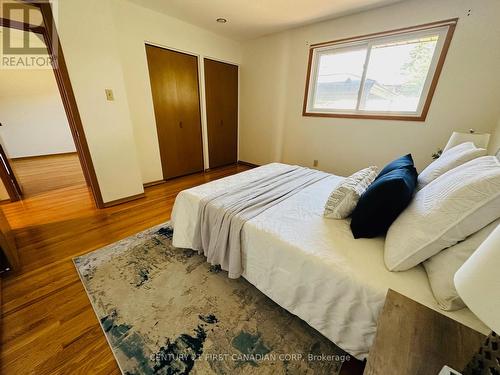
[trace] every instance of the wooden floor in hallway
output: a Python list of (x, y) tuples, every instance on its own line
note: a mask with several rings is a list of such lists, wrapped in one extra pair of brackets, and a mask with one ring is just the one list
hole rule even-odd
[(243, 171), (250, 167), (235, 165), (176, 179), (146, 189), (144, 198), (120, 205), (100, 210), (96, 209), (90, 192), (84, 183), (49, 189), (18, 202), (1, 205), (15, 234), (22, 264), (22, 271), (3, 278), (2, 287), (1, 374), (120, 374), (119, 370), (72, 262), (73, 257), (86, 253), (168, 220), (176, 196), (181, 190)]
[(11, 159), (10, 163), (23, 190), (23, 197), (28, 198), (51, 191), (69, 187), (86, 186), (85, 178), (79, 160), (77, 153), (68, 153), (66, 154), (61, 154)]

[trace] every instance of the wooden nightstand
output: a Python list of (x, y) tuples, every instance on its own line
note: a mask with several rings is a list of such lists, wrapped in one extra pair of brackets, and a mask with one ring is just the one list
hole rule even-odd
[(364, 375), (437, 375), (443, 366), (447, 365), (459, 371), (463, 369), (482, 344), (486, 336), (408, 298), (392, 290), (389, 290), (383, 310), (379, 318), (376, 338), (370, 352)]

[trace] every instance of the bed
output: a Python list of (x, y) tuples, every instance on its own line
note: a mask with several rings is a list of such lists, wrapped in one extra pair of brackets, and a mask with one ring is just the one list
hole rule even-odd
[[(392, 289), (449, 317), (483, 333), (490, 331), (467, 309), (451, 312), (440, 310), (432, 294), (425, 271), (421, 266), (402, 272), (389, 272), (383, 264), (384, 238), (354, 240), (349, 225), (349, 220), (330, 220), (323, 217), (324, 204), (331, 191), (343, 178), (333, 175), (327, 177), (263, 212), (245, 223), (241, 235), (241, 245), (243, 277), (274, 301), (312, 326), (348, 353), (359, 359), (367, 357), (376, 332), (378, 316), (384, 303), (387, 290)], [(273, 163), (183, 191), (176, 198), (172, 215), (174, 230), (173, 245), (180, 248), (192, 248), (197, 250), (194, 240), (200, 202), (205, 197), (216, 192), (235, 188), (289, 167), (285, 164)]]

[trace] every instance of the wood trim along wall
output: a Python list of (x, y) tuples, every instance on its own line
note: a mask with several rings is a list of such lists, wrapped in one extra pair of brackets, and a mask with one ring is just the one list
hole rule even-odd
[[(347, 118), (354, 119), (398, 120), (401, 121), (417, 121), (421, 122), (425, 121), (436, 89), (437, 85), (451, 42), (459, 18), (454, 18), (415, 26), (402, 28), (381, 32), (346, 38), (320, 43), (311, 44), (309, 50), (308, 64), (304, 97), (303, 104), (303, 116), (314, 117)], [(367, 40), (387, 35), (396, 35), (411, 31), (417, 31), (431, 29), (440, 26), (449, 26), (445, 39), (427, 95), (421, 114), (416, 116), (363, 114), (321, 113), (307, 112), (307, 104), (309, 93), (310, 79), (312, 67), (313, 52), (316, 48), (362, 40)]]
[(441, 74), (444, 64), (451, 42), (458, 20), (458, 17), (454, 23), (449, 25), (449, 27), (441, 53), (435, 70), (433, 79), (428, 92), (426, 101), (424, 105), (420, 121), (425, 121), (438, 83), (439, 78)]
[(145, 183), (143, 185), (144, 188), (150, 187), (165, 183), (167, 181), (165, 180), (155, 180), (157, 181), (153, 181)]
[(104, 207), (102, 208), (106, 208), (114, 206), (128, 202), (135, 200), (140, 199), (145, 197), (145, 193), (140, 193), (135, 195), (111, 201), (104, 203)]
[(12, 20), (0, 19), (1, 26), (11, 27), (22, 30), (27, 30), (39, 33), (43, 35), (49, 53), (53, 59), (56, 59), (57, 64), (53, 65), (53, 70), (71, 131), (85, 178), (88, 186), (90, 186), (94, 199), (97, 208), (104, 208), (140, 198), (145, 195), (143, 193), (104, 203), (84, 131), (75, 96), (72, 87), (60, 40), (54, 20), (52, 9), (49, 0), (40, 0), (36, 1), (26, 0), (20, 0), (25, 3), (39, 8), (42, 15), (43, 27), (39, 27)]
[(11, 202), (19, 201), (22, 197), (22, 190), (18, 182), (15, 174), (11, 167), (10, 162), (1, 144), (0, 145), (0, 159), (1, 164), (0, 169), (0, 178), (8, 195)]
[[(232, 165), (242, 165), (251, 167), (253, 168), (261, 166), (259, 165), (243, 161), (237, 161), (236, 163), (230, 164), (227, 165), (214, 168), (207, 168), (202, 172), (196, 172), (193, 174), (200, 173), (204, 173), (219, 169), (222, 169), (228, 167)], [(167, 180), (158, 180), (149, 182), (143, 184), (144, 188), (147, 188), (159, 185), (168, 182)], [(184, 177), (186, 176), (181, 176)], [(173, 179), (169, 180), (170, 181)]]
[(6, 168), (0, 168), (0, 179), (4, 185), (5, 189), (9, 196), (9, 199), (5, 201), (13, 202), (18, 201), (22, 198), (21, 197), (18, 192), (12, 184), (11, 179), (6, 170)]
[(76, 152), (68, 152), (49, 154), (40, 155), (26, 156), (10, 158), (10, 160), (18, 161), (22, 160), (26, 160), (39, 158), (50, 157), (62, 156), (69, 155), (78, 155), (78, 152), (74, 151)]
[(5, 215), (0, 208), (0, 253), (2, 250), (6, 258), (12, 271), (18, 271), (21, 267), (21, 262), (14, 235), (9, 223)]
[(237, 164), (251, 167), (255, 168), (260, 166), (260, 165), (244, 161), (238, 160)]
[(385, 35), (395, 35), (403, 33), (410, 31), (416, 31), (430, 29), (439, 26), (454, 25), (458, 22), (459, 18), (454, 18), (418, 25), (395, 29), (379, 32), (367, 34), (346, 38), (339, 39), (330, 41), (311, 44), (309, 48), (314, 48), (337, 44), (359, 40), (364, 40), (376, 38)]
[(305, 90), (303, 102), (303, 109), (302, 114), (303, 116), (307, 116), (307, 106), (309, 94), (310, 79), (312, 67), (312, 63), (314, 50), (314, 45), (311, 45), (309, 49), (308, 62), (306, 77)]
[(55, 24), (50, 3), (46, 2), (41, 3), (32, 3), (32, 5), (38, 6), (41, 12), (44, 24), (44, 30), (43, 34), (49, 53), (57, 62), (53, 67), (54, 73), (68, 121), (86, 180), (92, 191), (97, 208), (105, 208), (96, 174), (85, 135), (75, 96), (72, 87), (62, 48)]

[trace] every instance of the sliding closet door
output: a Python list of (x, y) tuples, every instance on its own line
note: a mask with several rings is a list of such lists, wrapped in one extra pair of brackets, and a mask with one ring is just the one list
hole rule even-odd
[(203, 162), (201, 124), (197, 57), (190, 55), (152, 46), (146, 45), (146, 49), (151, 85), (163, 174), (164, 180), (196, 172), (203, 171)]
[(205, 83), (207, 115), (208, 140), (209, 150), (209, 160), (210, 168), (226, 165), (237, 162), (238, 124), (238, 68), (237, 66), (208, 59), (204, 59)]

